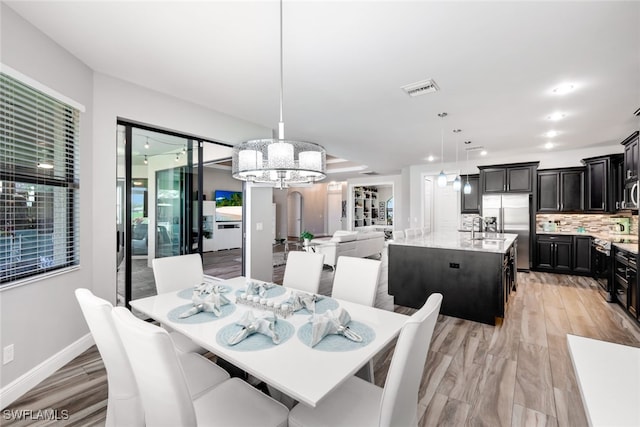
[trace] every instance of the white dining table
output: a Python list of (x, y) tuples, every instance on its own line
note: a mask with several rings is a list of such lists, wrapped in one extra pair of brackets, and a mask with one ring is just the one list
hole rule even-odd
[[(348, 312), (352, 319), (369, 327), (376, 333), (368, 343), (350, 351), (325, 351), (310, 347), (298, 338), (297, 331), (309, 321), (311, 315), (295, 314), (283, 320), (292, 324), (296, 331), (291, 338), (270, 348), (251, 351), (239, 351), (231, 346), (221, 344), (216, 338), (219, 331), (228, 325), (233, 324), (248, 310), (253, 310), (257, 316), (264, 311), (241, 304), (236, 304), (236, 291), (245, 289), (247, 279), (243, 276), (219, 282), (231, 288), (231, 291), (225, 294), (235, 307), (233, 312), (227, 316), (214, 320), (193, 324), (170, 320), (169, 312), (182, 305), (188, 304), (190, 300), (184, 299), (184, 291), (172, 292), (131, 301), (131, 307), (185, 335), (201, 346), (296, 400), (314, 408), (326, 396), (354, 374), (398, 335), (408, 316), (401, 314), (337, 299), (335, 301)], [(286, 292), (272, 298), (275, 303), (282, 302), (290, 296), (292, 289), (284, 288)], [(205, 281), (215, 280), (206, 277)]]

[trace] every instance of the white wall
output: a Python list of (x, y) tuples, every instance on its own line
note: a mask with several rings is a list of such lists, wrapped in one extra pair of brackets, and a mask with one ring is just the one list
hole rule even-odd
[(273, 189), (273, 201), (276, 205), (276, 234), (277, 238), (288, 238), (288, 194), (292, 192), (299, 192), (303, 198), (302, 227), (302, 231), (307, 230), (316, 236), (320, 236), (326, 234), (327, 187), (327, 183), (316, 183), (308, 187), (296, 187), (282, 190), (278, 189)]
[[(0, 387), (4, 387), (86, 335), (88, 331), (72, 291), (79, 287), (92, 288), (92, 235), (93, 231), (92, 212), (92, 202), (94, 175), (92, 171), (92, 103), (92, 71), (4, 4), (0, 2), (0, 61), (6, 65), (85, 106), (86, 110), (80, 117), (80, 269), (76, 271), (10, 289), (0, 291), (0, 348), (14, 343), (15, 360), (7, 365), (0, 365)], [(110, 164), (113, 177), (111, 181), (112, 198), (109, 237), (113, 237), (115, 226), (115, 161)], [(109, 250), (115, 265), (114, 245), (109, 243)], [(109, 133), (115, 148), (115, 127)]]
[(93, 273), (96, 290), (108, 300), (115, 302), (116, 290), (115, 259), (112, 242), (115, 226), (115, 169), (116, 153), (115, 134), (117, 118), (120, 118), (205, 139), (233, 144), (246, 140), (271, 136), (272, 130), (172, 97), (117, 79), (96, 72), (94, 79), (94, 151), (93, 162), (94, 174), (101, 178), (94, 183), (94, 212), (93, 223), (97, 225), (94, 230), (94, 254), (96, 261)]

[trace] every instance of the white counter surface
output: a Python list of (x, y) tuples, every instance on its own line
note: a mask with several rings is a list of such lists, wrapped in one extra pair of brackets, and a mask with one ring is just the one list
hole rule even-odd
[(471, 232), (433, 232), (426, 235), (412, 238), (399, 239), (395, 239), (388, 242), (390, 244), (396, 244), (400, 245), (457, 250), (497, 253), (505, 254), (517, 238), (517, 234), (499, 233), (476, 233), (475, 236), (485, 238), (482, 240), (471, 240)]
[(568, 346), (589, 424), (593, 426), (640, 426), (640, 349), (633, 347), (587, 338), (571, 335), (567, 335)]
[(638, 244), (636, 243), (612, 243), (612, 245), (627, 251), (631, 253), (638, 254)]

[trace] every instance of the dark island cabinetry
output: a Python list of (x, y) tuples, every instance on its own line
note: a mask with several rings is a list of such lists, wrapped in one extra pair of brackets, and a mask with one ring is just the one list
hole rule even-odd
[[(443, 294), (441, 314), (494, 325), (497, 318), (504, 317), (505, 309), (510, 293), (516, 286), (516, 243), (515, 241), (503, 252), (487, 252), (479, 250), (460, 250), (398, 244), (390, 244), (388, 248), (389, 266), (389, 294), (393, 296), (395, 304), (420, 309), (430, 294), (437, 292)], [(484, 244), (478, 241), (477, 245)]]

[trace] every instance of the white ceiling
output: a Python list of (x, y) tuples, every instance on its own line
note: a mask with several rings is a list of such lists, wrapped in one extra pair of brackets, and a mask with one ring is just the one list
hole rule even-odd
[[(440, 160), (441, 124), (445, 132), (445, 161), (453, 161), (456, 142), (463, 157), (463, 139), (486, 148), (490, 156), (529, 153), (533, 161), (544, 148), (546, 130), (558, 130), (554, 151), (616, 144), (640, 126), (633, 113), (640, 105), (640, 2), (572, 2), (284, 1), (284, 109), (287, 137), (319, 142), (333, 155), (358, 162), (381, 174), (396, 173), (408, 165), (423, 163), (430, 153)], [(277, 128), (279, 91), (279, 2), (212, 1), (74, 2), (8, 1), (10, 7), (95, 70), (271, 128)], [(434, 78), (441, 91), (415, 98), (408, 97), (399, 87), (426, 78)], [(574, 82), (576, 91), (566, 96), (553, 95), (550, 90), (561, 82)], [(550, 122), (546, 117), (557, 110), (568, 114), (561, 122)], [(445, 111), (450, 115), (441, 122), (436, 114)], [(463, 129), (457, 137), (450, 131), (455, 128)]]

